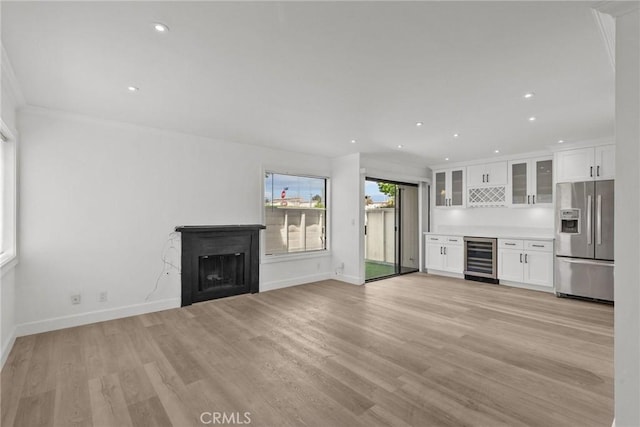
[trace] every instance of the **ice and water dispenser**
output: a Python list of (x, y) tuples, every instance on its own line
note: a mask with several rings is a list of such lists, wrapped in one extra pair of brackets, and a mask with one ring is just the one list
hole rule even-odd
[(563, 209), (560, 211), (561, 229), (561, 233), (578, 234), (580, 233), (580, 209)]

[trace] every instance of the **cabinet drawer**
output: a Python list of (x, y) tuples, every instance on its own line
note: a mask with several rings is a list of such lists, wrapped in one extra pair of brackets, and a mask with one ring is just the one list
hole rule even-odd
[(442, 240), (440, 240), (448, 246), (461, 246), (463, 243), (463, 237), (455, 236), (442, 236)]
[(498, 239), (498, 248), (511, 249), (524, 249), (524, 243), (522, 240), (502, 239)]
[(553, 252), (553, 241), (534, 241), (527, 240), (525, 243), (525, 250), (529, 251)]
[(444, 242), (444, 236), (434, 235), (425, 235), (425, 242), (427, 243), (431, 243)]

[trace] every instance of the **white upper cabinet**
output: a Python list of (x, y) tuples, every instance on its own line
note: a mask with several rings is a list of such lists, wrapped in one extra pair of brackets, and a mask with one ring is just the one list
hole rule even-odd
[(595, 176), (596, 180), (606, 180), (615, 178), (615, 145), (606, 145), (606, 146), (595, 147)]
[(465, 167), (458, 168), (435, 171), (433, 180), (435, 189), (434, 194), (434, 207), (465, 207)]
[(596, 180), (615, 179), (615, 146), (613, 145), (594, 147), (561, 151), (555, 154), (557, 182), (574, 182)]
[(553, 161), (551, 156), (538, 158), (513, 161), (509, 161), (510, 202), (512, 206), (522, 206), (549, 205), (553, 203)]
[(467, 186), (470, 187), (506, 185), (508, 173), (507, 162), (494, 162), (485, 164), (468, 166), (467, 169)]

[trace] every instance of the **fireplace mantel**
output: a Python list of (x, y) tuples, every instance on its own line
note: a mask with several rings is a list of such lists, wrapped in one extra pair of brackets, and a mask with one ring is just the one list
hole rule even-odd
[(178, 226), (174, 229), (181, 233), (182, 251), (181, 265), (182, 269), (182, 292), (181, 305), (185, 306), (197, 302), (247, 293), (259, 293), (259, 230), (267, 228), (263, 225), (255, 224), (248, 225), (212, 225)]
[(238, 225), (199, 225), (177, 226), (175, 229), (175, 231), (183, 233), (198, 233), (214, 231), (236, 231), (247, 230), (251, 231), (255, 230), (257, 231), (267, 228), (263, 225), (259, 224), (242, 224)]

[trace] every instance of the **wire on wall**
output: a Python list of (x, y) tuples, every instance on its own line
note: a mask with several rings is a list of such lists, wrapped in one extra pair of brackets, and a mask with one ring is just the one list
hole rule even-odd
[(153, 289), (145, 298), (145, 303), (158, 290), (161, 279), (174, 271), (181, 275), (181, 270), (176, 261), (171, 260), (178, 260), (180, 236), (180, 233), (176, 232), (171, 232), (168, 236), (167, 240), (163, 246), (161, 254), (162, 268), (157, 278)]

